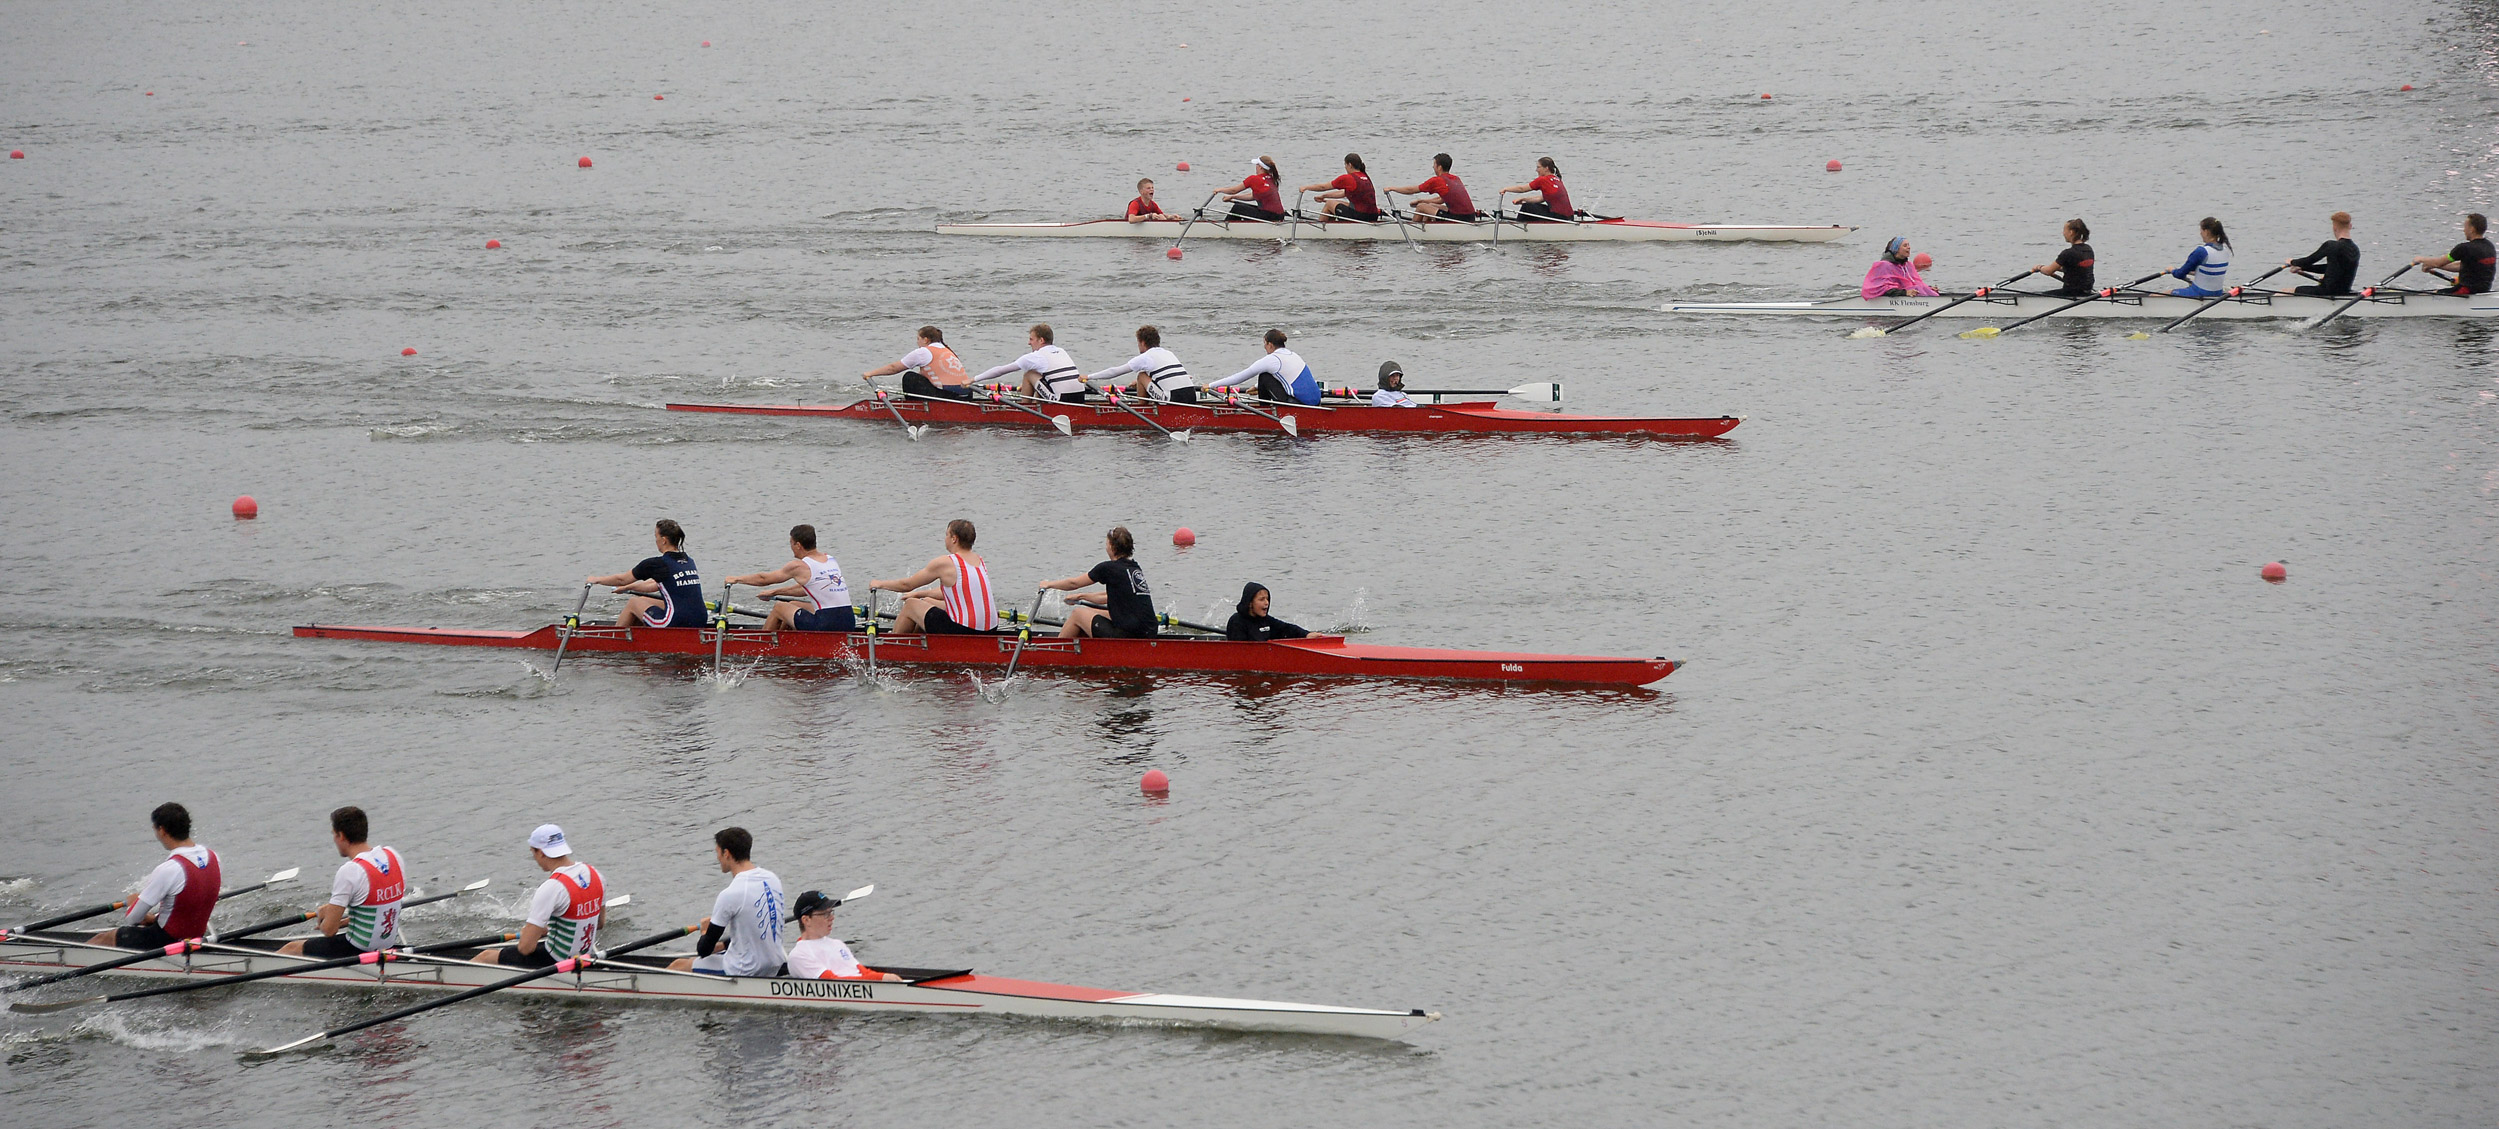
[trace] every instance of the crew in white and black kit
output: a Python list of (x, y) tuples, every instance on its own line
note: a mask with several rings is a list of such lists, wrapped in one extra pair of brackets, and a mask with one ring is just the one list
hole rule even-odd
[(1149, 587), (1140, 566), (1133, 560), (1134, 539), (1127, 527), (1115, 526), (1106, 534), (1105, 547), (1108, 558), (1083, 575), (1044, 583), (1039, 587), (1075, 593), (1099, 584), (1104, 590), (1102, 595), (1069, 595), (1067, 615), (1059, 633), (1061, 638), (1150, 638), (1158, 635), (1158, 624)]
[(1092, 374), (1086, 378), (1089, 383), (1105, 386), (1122, 376), (1134, 373), (1134, 386), (1138, 394), (1159, 400), (1181, 403), (1199, 403), (1198, 389), (1195, 380), (1171, 351), (1163, 346), (1158, 327), (1148, 325), (1139, 327), (1135, 335), (1139, 353), (1127, 363)]
[(683, 550), (685, 533), (673, 519), (661, 519), (654, 524), (654, 540), (659, 553), (638, 563), (630, 572), (586, 578), (586, 584), (610, 586), (616, 592), (630, 594), (617, 626), (700, 627), (706, 622), (706, 604), (695, 564)]
[(1028, 330), (1029, 352), (1012, 362), (986, 370), (975, 378), (975, 383), (985, 383), (1019, 371), (1024, 373), (1020, 388), (1022, 395), (1060, 401), (1081, 401), (1090, 392), (1083, 373), (1065, 350), (1054, 344), (1054, 331), (1047, 323), (1037, 323)]
[(318, 909), (315, 923), (322, 936), (289, 942), (278, 950), (283, 954), (335, 959), (394, 947), (399, 944), (399, 911), (408, 889), (405, 862), (395, 848), (369, 844), (369, 819), (360, 807), (344, 806), (329, 813), (335, 849), (345, 861), (335, 873), (328, 902)]
[[(791, 527), (788, 544), (793, 558), (775, 570), (728, 578), (726, 584), (748, 586), (787, 585), (758, 594), (771, 602), (765, 624), (766, 630), (849, 631), (857, 629), (856, 615), (837, 561), (817, 546), (817, 532), (812, 525), (802, 524)], [(781, 597), (798, 597), (802, 600), (785, 600)]]
[(136, 896), (128, 901), (123, 925), (93, 935), (90, 944), (135, 949), (158, 949), (203, 936), (221, 890), (221, 864), (213, 851), (191, 840), (191, 818), (183, 804), (167, 802), (151, 811), (151, 826), (158, 843), (170, 853), (148, 874)]
[(751, 861), (752, 835), (741, 827), (728, 827), (715, 834), (715, 859), (721, 871), (732, 876), (728, 886), (720, 893), (696, 943), (696, 957), (679, 959), (669, 966), (678, 971), (706, 972), (729, 976), (778, 976), (786, 960), (781, 941), (787, 903), (780, 877)]
[(2284, 260), (2284, 265), (2316, 279), (2314, 284), (2295, 287), (2292, 293), (2305, 296), (2346, 296), (2353, 293), (2353, 284), (2360, 262), (2360, 250), (2351, 238), (2352, 220), (2349, 212), (2337, 211), (2329, 217), (2333, 236), (2308, 256)]

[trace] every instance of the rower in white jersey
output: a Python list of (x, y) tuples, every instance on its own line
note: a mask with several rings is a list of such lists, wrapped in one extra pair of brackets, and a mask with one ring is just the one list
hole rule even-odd
[(329, 815), (337, 854), (346, 859), (335, 874), (328, 902), (318, 909), (315, 922), (322, 936), (289, 942), (277, 951), (283, 954), (328, 958), (346, 957), (393, 947), (399, 943), (398, 918), (408, 885), (403, 859), (394, 848), (369, 845), (369, 819), (359, 806), (337, 808)]
[(801, 893), (791, 906), (800, 927), (799, 940), (789, 947), (785, 975), (805, 979), (861, 979), (899, 981), (901, 977), (861, 965), (846, 943), (832, 935), (836, 900), (820, 891), (810, 890)]
[(123, 925), (94, 934), (89, 944), (134, 949), (162, 949), (176, 942), (202, 938), (221, 892), (221, 865), (215, 853), (191, 839), (191, 818), (183, 805), (168, 801), (151, 811), (151, 825), (158, 843), (170, 853), (149, 874), (135, 897), (129, 899)]
[(896, 632), (958, 633), (975, 634), (996, 631), (999, 621), (984, 559), (971, 551), (977, 534), (971, 520), (957, 518), (948, 523), (944, 540), (946, 554), (931, 559), (921, 570), (907, 578), (869, 581), (870, 589), (901, 592), (906, 594), (896, 618)]
[(1171, 351), (1163, 347), (1158, 328), (1148, 324), (1135, 331), (1139, 354), (1124, 364), (1092, 374), (1087, 379), (1090, 384), (1105, 385), (1123, 375), (1134, 374), (1134, 387), (1139, 395), (1170, 402), (1197, 403), (1200, 395), (1195, 380)]
[(2219, 297), (2228, 294), (2226, 277), (2230, 264), (2230, 243), (2220, 220), (2207, 216), (2199, 224), (2200, 242), (2190, 253), (2182, 266), (2168, 273), (2173, 277), (2188, 282), (2186, 286), (2174, 289), (2170, 293), (2177, 296), (2195, 298)]
[(1285, 347), (1287, 336), (1281, 329), (1271, 329), (1263, 337), (1266, 355), (1238, 373), (1212, 382), (1208, 386), (1209, 390), (1248, 386), (1254, 387), (1258, 398), (1274, 402), (1313, 405), (1319, 403), (1321, 390), (1308, 365), (1293, 351)]
[(857, 629), (856, 617), (838, 564), (830, 555), (819, 550), (814, 526), (802, 523), (791, 528), (788, 541), (793, 559), (776, 570), (728, 578), (726, 584), (759, 587), (780, 584), (789, 585), (759, 594), (771, 602), (764, 626), (767, 630), (850, 631)]
[(752, 836), (745, 828), (728, 827), (715, 834), (715, 859), (721, 871), (732, 876), (728, 886), (720, 893), (696, 943), (696, 957), (678, 959), (669, 966), (673, 969), (733, 976), (779, 976), (785, 959), (781, 941), (786, 901), (780, 877), (751, 861)]
[(604, 920), (605, 900), (603, 877), (593, 866), (574, 858), (563, 830), (553, 823), (537, 827), (528, 839), (533, 861), (549, 875), (534, 892), (515, 946), (486, 948), (473, 957), (474, 962), (529, 968), (543, 968), (591, 951)]
[(1028, 330), (1029, 352), (1012, 362), (986, 370), (975, 378), (975, 383), (985, 383), (1019, 371), (1024, 373), (1020, 386), (1022, 395), (1058, 401), (1079, 401), (1085, 399), (1089, 391), (1084, 375), (1067, 352), (1054, 344), (1054, 330), (1045, 323), (1037, 323)]

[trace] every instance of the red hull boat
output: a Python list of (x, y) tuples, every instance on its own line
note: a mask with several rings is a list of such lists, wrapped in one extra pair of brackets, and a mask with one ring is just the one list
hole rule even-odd
[[(1598, 434), (1705, 440), (1726, 434), (1743, 420), (1734, 416), (1687, 418), (1601, 416), (1503, 409), (1490, 400), (1405, 408), (1385, 408), (1356, 403), (1317, 406), (1263, 405), (1274, 416), (1294, 419), (1300, 433)], [(669, 403), (671, 411), (833, 418), (893, 425), (897, 414), (912, 427), (936, 422), (1039, 428), (1054, 426), (1044, 416), (1009, 403), (891, 397), (865, 399), (842, 406)], [(1184, 404), (1129, 398), (1122, 402), (1146, 418), (1101, 401), (1044, 403), (1033, 406), (1046, 415), (1065, 415), (1073, 427), (1146, 430), (1153, 424), (1169, 430), (1281, 431), (1277, 420), (1244, 407), (1214, 403)]]
[[(1682, 665), (1676, 660), (1411, 648), (1351, 643), (1339, 635), (1258, 643), (1176, 635), (1147, 639), (1064, 639), (1036, 636), (1025, 643), (1019, 662), (1021, 668), (1235, 673), (1333, 677), (1569, 683), (1586, 685), (1641, 686), (1661, 680)], [(758, 657), (844, 661), (868, 658), (870, 639), (865, 633), (777, 631), (733, 626), (721, 640), (711, 628), (634, 628), (581, 626), (573, 631), (567, 651), (707, 656)], [(529, 631), (307, 624), (293, 629), (297, 637), (443, 645), (554, 650), (564, 630), (556, 624)], [(975, 635), (877, 634), (873, 644), (878, 663), (1004, 668), (1017, 647), (1014, 634)]]

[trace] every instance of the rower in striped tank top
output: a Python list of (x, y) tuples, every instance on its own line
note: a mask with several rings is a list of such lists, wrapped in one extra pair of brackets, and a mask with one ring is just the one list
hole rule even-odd
[(817, 534), (813, 525), (799, 524), (789, 531), (789, 547), (792, 559), (772, 571), (727, 578), (726, 584), (759, 587), (787, 585), (759, 593), (771, 602), (764, 627), (768, 630), (853, 631), (858, 626), (847, 588), (836, 560), (817, 548)]
[(334, 876), (329, 901), (318, 909), (314, 920), (322, 936), (290, 942), (280, 948), (281, 953), (335, 959), (398, 946), (398, 917), (408, 886), (404, 861), (394, 848), (369, 845), (369, 819), (360, 807), (345, 806), (331, 812), (334, 847), (345, 860)]
[(1028, 330), (1029, 352), (1012, 362), (986, 370), (974, 379), (975, 383), (986, 383), (1020, 371), (1024, 374), (1019, 389), (1022, 395), (1057, 401), (1082, 401), (1090, 393), (1084, 375), (1066, 351), (1054, 344), (1054, 330), (1045, 323), (1037, 323)]
[(977, 532), (971, 521), (959, 518), (949, 522), (944, 537), (945, 553), (930, 560), (922, 569), (907, 578), (871, 580), (870, 588), (906, 594), (896, 618), (896, 632), (981, 634), (996, 631), (1000, 623), (985, 561), (972, 551)]
[(1087, 376), (1088, 382), (1105, 386), (1123, 375), (1134, 374), (1133, 386), (1138, 395), (1169, 402), (1199, 403), (1198, 384), (1173, 353), (1162, 345), (1158, 327), (1146, 325), (1135, 331), (1139, 353), (1127, 363)]
[(575, 858), (560, 826), (546, 823), (532, 832), (529, 842), (533, 859), (548, 876), (533, 893), (526, 918), (514, 946), (486, 948), (473, 957), (474, 962), (528, 968), (542, 968), (582, 955), (595, 947), (597, 932), (603, 923), (605, 906), (603, 878), (595, 868)]

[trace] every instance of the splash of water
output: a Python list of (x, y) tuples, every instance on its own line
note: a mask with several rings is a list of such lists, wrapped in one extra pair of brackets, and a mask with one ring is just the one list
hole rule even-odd
[(80, 1037), (105, 1039), (117, 1044), (145, 1051), (194, 1052), (214, 1047), (241, 1046), (244, 1041), (226, 1029), (171, 1028), (160, 1030), (140, 1030), (132, 1028), (123, 1014), (109, 1012), (84, 1019), (72, 1026), (71, 1031)]

